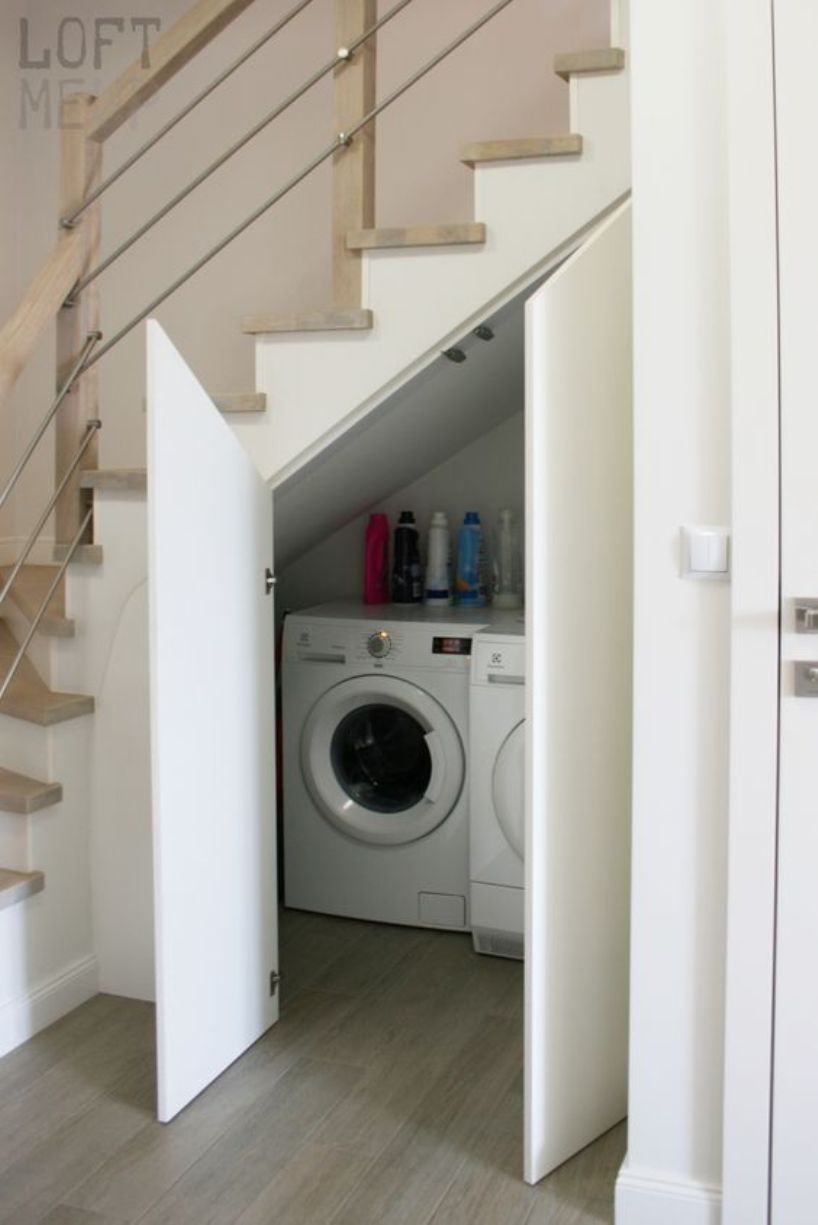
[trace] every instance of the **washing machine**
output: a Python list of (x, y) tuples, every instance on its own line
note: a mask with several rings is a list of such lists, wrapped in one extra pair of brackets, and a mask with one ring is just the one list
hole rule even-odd
[(374, 921), (460, 930), (469, 928), (468, 775), (467, 760), (470, 665), (473, 635), (486, 620), (478, 611), (334, 603), (289, 615), (285, 622), (282, 673), (283, 716), (284, 878), (286, 906)]
[(471, 671), (470, 706), (470, 911), (474, 947), (479, 952), (521, 959), (524, 949), (525, 690), (526, 654), (524, 617), (508, 614), (474, 637)]

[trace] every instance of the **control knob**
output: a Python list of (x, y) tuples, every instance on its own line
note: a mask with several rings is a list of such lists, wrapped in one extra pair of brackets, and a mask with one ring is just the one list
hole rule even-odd
[(385, 630), (380, 630), (370, 636), (367, 643), (367, 648), (370, 655), (377, 659), (385, 658), (389, 653), (392, 645), (390, 634)]

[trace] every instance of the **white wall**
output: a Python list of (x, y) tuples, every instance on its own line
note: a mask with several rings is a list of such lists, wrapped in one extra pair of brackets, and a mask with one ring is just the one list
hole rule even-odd
[[(413, 510), (420, 531), (422, 551), (433, 510), (445, 510), (448, 516), (454, 548), (457, 530), (466, 510), (479, 510), (484, 526), (487, 546), (491, 546), (491, 531), (501, 508), (511, 507), (521, 520), (524, 513), (524, 426), (522, 408), (519, 413), (468, 445), (424, 476), (371, 508), (388, 514), (393, 530), (403, 509)], [(277, 592), (277, 606), (280, 614), (341, 597), (360, 598), (363, 586), (364, 537), (368, 518), (366, 514), (354, 519), (281, 572)]]
[(690, 1225), (718, 1221), (721, 1162), (729, 671), (729, 585), (681, 581), (678, 569), (678, 526), (687, 523), (727, 523), (730, 509), (728, 268), (727, 255), (723, 1), (634, 0), (631, 6), (635, 335), (635, 686), (630, 1117), (628, 1158), (617, 1192), (617, 1225)]

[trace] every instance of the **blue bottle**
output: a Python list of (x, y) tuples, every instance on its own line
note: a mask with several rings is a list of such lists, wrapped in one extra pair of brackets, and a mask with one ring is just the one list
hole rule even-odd
[(482, 529), (479, 514), (473, 511), (466, 513), (463, 524), (459, 530), (455, 590), (455, 600), (458, 605), (465, 607), (484, 607), (487, 602), (487, 591), (485, 575), (485, 560)]

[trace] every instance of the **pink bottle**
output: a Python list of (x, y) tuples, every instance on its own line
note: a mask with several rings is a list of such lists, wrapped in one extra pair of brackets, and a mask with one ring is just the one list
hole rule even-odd
[(389, 599), (388, 570), (389, 523), (387, 515), (380, 513), (375, 513), (370, 515), (366, 531), (365, 546), (364, 584), (363, 602), (368, 605), (387, 603)]

